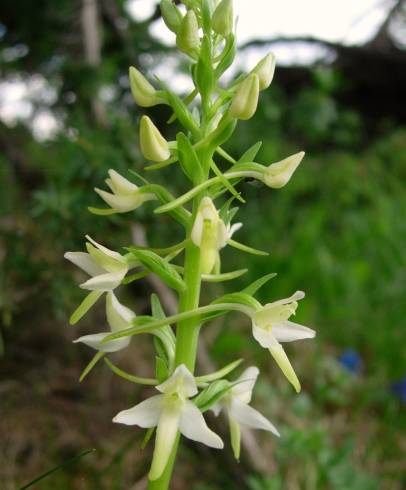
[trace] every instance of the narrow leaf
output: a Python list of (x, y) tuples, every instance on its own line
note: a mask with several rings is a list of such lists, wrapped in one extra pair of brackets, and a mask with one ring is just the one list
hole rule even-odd
[(253, 296), (260, 288), (277, 275), (276, 273), (271, 273), (262, 277), (255, 281), (247, 287), (242, 290), (241, 292)]
[(262, 145), (262, 141), (259, 141), (252, 146), (242, 155), (238, 161), (238, 163), (243, 163), (254, 162), (256, 156)]
[(101, 216), (107, 216), (112, 215), (117, 213), (118, 212), (113, 209), (102, 208), (88, 207), (88, 211), (92, 213), (93, 214)]
[(152, 427), (147, 430), (143, 440), (140, 446), (143, 451), (149, 442), (155, 430), (155, 427)]
[(35, 478), (28, 483), (19, 488), (19, 490), (24, 490), (32, 486), (53, 473), (63, 468), (72, 464), (88, 454), (96, 451), (95, 447), (84, 451), (62, 463), (49, 470)]
[(156, 367), (155, 365), (156, 376), (159, 383), (163, 382), (168, 378), (169, 374), (167, 363), (160, 357), (156, 357)]

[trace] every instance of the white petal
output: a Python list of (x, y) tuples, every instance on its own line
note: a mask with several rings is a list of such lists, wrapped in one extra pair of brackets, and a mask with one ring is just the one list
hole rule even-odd
[(218, 402), (214, 404), (210, 409), (216, 417), (220, 414), (223, 408), (223, 406), (221, 402)]
[(227, 245), (227, 241), (229, 238), (229, 234), (226, 226), (223, 221), (219, 219), (217, 227), (217, 248), (218, 250), (225, 247)]
[(157, 426), (161, 412), (163, 395), (156, 395), (129, 409), (120, 412), (113, 418), (113, 422), (128, 425), (136, 425), (143, 428), (149, 428)]
[(198, 393), (196, 382), (194, 377), (187, 368), (184, 363), (176, 368), (172, 375), (164, 382), (156, 387), (160, 392), (165, 393), (177, 393), (187, 397), (192, 397)]
[(252, 331), (255, 339), (262, 347), (267, 348), (278, 344), (277, 341), (271, 331), (267, 329), (259, 327), (253, 323)]
[(132, 195), (115, 195), (100, 189), (94, 188), (95, 192), (113, 209), (119, 212), (125, 213), (134, 210), (142, 204), (141, 200), (139, 199), (139, 195), (134, 194)]
[(224, 446), (223, 442), (219, 436), (209, 429), (200, 410), (190, 401), (186, 401), (183, 407), (181, 414), (179, 427), (182, 434), (189, 439), (203, 443), (211, 448), (222, 449)]
[(177, 436), (179, 425), (180, 411), (174, 407), (165, 408), (165, 403), (163, 403), (163, 408), (159, 420), (157, 428), (153, 458), (149, 475), (150, 480), (156, 480), (161, 476), (166, 466)]
[(82, 289), (93, 290), (106, 291), (110, 291), (118, 287), (125, 276), (126, 271), (121, 272), (114, 272), (103, 274), (96, 276), (81, 284), (80, 286)]
[(65, 258), (83, 270), (91, 276), (102, 274), (105, 271), (99, 266), (97, 264), (88, 253), (84, 252), (68, 252), (64, 254)]
[(253, 389), (258, 377), (259, 373), (259, 369), (253, 366), (246, 369), (242, 374), (236, 381), (237, 384), (232, 388), (232, 396), (235, 396), (245, 403), (249, 403), (251, 401), (252, 393)]
[(108, 172), (110, 177), (113, 190), (117, 193), (126, 194), (130, 194), (138, 190), (138, 186), (128, 180), (119, 174), (119, 173), (112, 169), (111, 168)]
[(305, 326), (289, 321), (285, 321), (278, 324), (272, 325), (272, 332), (276, 339), (280, 342), (289, 342), (297, 340), (313, 338), (315, 337), (316, 333), (315, 331)]
[(106, 352), (116, 352), (125, 348), (129, 345), (131, 338), (130, 336), (117, 339), (104, 343), (101, 342), (112, 332), (101, 332), (103, 333), (92, 334), (80, 337), (72, 342), (77, 343), (83, 343), (92, 348), (99, 351)]
[(128, 328), (135, 317), (135, 313), (130, 309), (121, 304), (117, 299), (113, 292), (109, 292), (106, 297), (106, 312), (107, 320), (110, 326), (112, 331), (119, 331)]
[(230, 406), (230, 415), (240, 424), (253, 429), (259, 429), (268, 431), (273, 433), (279, 437), (279, 432), (272, 423), (256, 410), (244, 403), (237, 399), (233, 399)]

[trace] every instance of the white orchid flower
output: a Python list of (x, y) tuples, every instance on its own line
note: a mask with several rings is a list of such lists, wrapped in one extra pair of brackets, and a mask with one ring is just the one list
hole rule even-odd
[(236, 381), (234, 385), (223, 399), (211, 409), (217, 416), (222, 409), (226, 410), (228, 416), (230, 429), (231, 443), (235, 457), (238, 461), (240, 455), (241, 437), (241, 425), (253, 429), (259, 429), (269, 431), (279, 437), (280, 434), (273, 424), (255, 409), (249, 406), (252, 396), (252, 392), (260, 371), (255, 367), (248, 367)]
[(88, 236), (85, 237), (88, 239), (86, 246), (88, 252), (69, 252), (65, 253), (64, 257), (86, 272), (92, 277), (79, 286), (83, 289), (94, 291), (105, 292), (114, 290), (121, 282), (127, 273), (129, 268), (128, 260), (117, 252), (111, 250), (101, 245)]
[(142, 189), (122, 176), (112, 168), (108, 172), (110, 178), (106, 179), (105, 181), (113, 193), (111, 193), (97, 188), (95, 188), (96, 193), (111, 207), (113, 212), (118, 213), (125, 213), (134, 210), (143, 204), (144, 202), (155, 199), (154, 193), (143, 193)]
[(113, 292), (109, 292), (106, 297), (106, 312), (107, 320), (111, 329), (109, 332), (104, 332), (83, 336), (75, 340), (74, 343), (83, 343), (96, 350), (104, 352), (116, 352), (123, 349), (129, 345), (131, 338), (130, 336), (120, 338), (103, 343), (104, 339), (113, 332), (120, 331), (130, 327), (133, 321), (136, 316), (134, 312), (120, 303)]
[(201, 201), (194, 223), (191, 234), (191, 238), (194, 244), (201, 249), (201, 270), (202, 274), (210, 274), (215, 269), (219, 269), (220, 258), (219, 257), (219, 250), (226, 246), (227, 242), (237, 230), (241, 228), (242, 224), (238, 223), (231, 226), (230, 224), (226, 226), (210, 198), (206, 196)]
[(156, 440), (152, 463), (149, 475), (150, 480), (156, 480), (161, 476), (166, 466), (179, 430), (186, 437), (192, 440), (200, 442), (217, 449), (223, 449), (223, 443), (220, 437), (208, 428), (201, 412), (188, 398), (194, 396), (198, 392), (195, 379), (185, 365), (180, 365), (166, 381), (156, 387), (162, 394), (154, 396), (127, 410), (122, 411), (114, 417), (113, 422), (129, 425), (137, 425), (143, 428), (157, 427)]
[(296, 323), (289, 321), (290, 316), (295, 314), (298, 305), (297, 301), (304, 298), (305, 293), (301, 291), (296, 291), (291, 297), (270, 303), (265, 305), (254, 313), (252, 318), (253, 326), (253, 335), (262, 347), (268, 348), (270, 352), (286, 377), (294, 387), (298, 393), (300, 390), (300, 383), (286, 354), (280, 342), (289, 342), (303, 339), (314, 338), (316, 333), (314, 330)]

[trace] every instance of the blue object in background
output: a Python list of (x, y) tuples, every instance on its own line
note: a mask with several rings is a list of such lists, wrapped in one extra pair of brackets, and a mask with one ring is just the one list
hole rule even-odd
[(392, 392), (399, 398), (402, 404), (406, 406), (406, 376), (401, 380), (397, 382), (396, 382), (391, 385)]
[(362, 367), (362, 359), (356, 351), (352, 349), (345, 349), (341, 354), (338, 359), (339, 363), (345, 368), (353, 374), (357, 374), (361, 371)]

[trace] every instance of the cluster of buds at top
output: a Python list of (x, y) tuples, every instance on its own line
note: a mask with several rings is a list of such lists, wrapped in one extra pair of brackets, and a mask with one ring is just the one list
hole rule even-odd
[[(220, 78), (232, 63), (236, 52), (232, 0), (183, 0), (186, 11), (170, 0), (161, 0), (161, 11), (165, 23), (176, 36), (176, 46), (191, 58), (194, 89), (185, 99), (172, 92), (158, 80), (156, 89), (137, 68), (131, 67), (129, 73), (131, 92), (137, 105), (146, 109), (163, 103), (173, 111), (169, 122), (178, 121), (183, 127), (174, 141), (167, 141), (148, 115), (140, 118), (139, 141), (142, 155), (148, 163), (148, 171), (178, 165), (193, 187), (176, 199), (165, 186), (150, 183), (142, 177), (143, 185), (138, 185), (112, 168), (108, 171), (107, 190), (96, 188), (96, 192), (108, 208), (88, 208), (97, 215), (132, 213), (148, 201), (159, 201), (154, 213), (167, 213), (183, 226), (185, 234), (180, 243), (164, 248), (150, 249), (131, 244), (118, 253), (87, 237), (86, 252), (68, 252), (64, 256), (91, 277), (79, 284), (88, 294), (69, 320), (73, 324), (80, 320), (101, 296), (105, 296), (107, 328), (80, 337), (75, 341), (97, 351), (82, 377), (103, 357), (114, 373), (130, 381), (155, 387), (159, 394), (117, 414), (113, 422), (156, 430), (155, 445), (149, 480), (159, 480), (168, 467), (179, 434), (217, 449), (223, 448), (223, 440), (209, 428), (203, 414), (209, 410), (217, 415), (224, 411), (229, 421), (231, 444), (236, 459), (240, 456), (241, 426), (260, 429), (279, 435), (273, 424), (250, 405), (253, 388), (259, 373), (256, 367), (251, 366), (232, 382), (226, 378), (241, 362), (237, 361), (212, 374), (194, 376), (197, 332), (212, 318), (236, 311), (249, 316), (254, 339), (271, 354), (277, 365), (297, 392), (301, 385), (282, 344), (315, 337), (315, 331), (291, 320), (305, 294), (301, 290), (285, 299), (262, 304), (254, 297), (258, 289), (275, 275), (270, 273), (240, 291), (225, 295), (204, 306), (198, 306), (202, 282), (221, 282), (239, 277), (248, 270), (223, 271), (221, 255), (227, 245), (255, 255), (268, 254), (234, 240), (233, 235), (243, 224), (234, 222), (237, 201), (245, 202), (237, 187), (243, 179), (256, 179), (272, 189), (280, 189), (288, 183), (304, 157), (304, 152), (299, 152), (269, 165), (260, 164), (255, 160), (261, 143), (250, 148), (239, 158), (224, 151), (223, 145), (232, 135), (238, 121), (253, 118), (262, 92), (270, 87), (275, 71), (275, 56), (270, 52), (250, 70), (227, 87), (220, 84)], [(167, 317), (157, 296), (151, 295), (151, 314), (140, 316), (119, 301), (116, 290), (122, 285), (141, 279), (152, 272), (179, 295), (179, 312)], [(108, 359), (109, 354), (129, 347), (132, 335), (149, 334), (155, 336), (156, 360), (155, 378), (145, 378), (124, 372)], [(219, 154), (224, 159), (220, 165), (216, 160)], [(178, 261), (184, 251), (184, 264)], [(223, 197), (226, 192), (231, 193), (229, 199)], [(200, 103), (191, 105), (196, 98)]]

